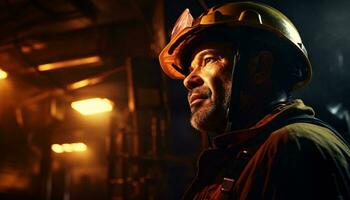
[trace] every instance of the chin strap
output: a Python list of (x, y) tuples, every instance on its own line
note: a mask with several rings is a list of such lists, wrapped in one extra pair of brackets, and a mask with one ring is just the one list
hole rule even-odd
[[(237, 51), (234, 55), (231, 76), (231, 83), (232, 81), (231, 89), (231, 93), (228, 102), (226, 117), (227, 121), (225, 131), (223, 132), (227, 132), (231, 131), (232, 127), (234, 127), (234, 122), (237, 122), (237, 118), (239, 117), (237, 114), (239, 110), (240, 100), (240, 96), (242, 77), (242, 70), (245, 65), (247, 65), (247, 59), (243, 56), (247, 55), (241, 52), (243, 51)], [(211, 132), (207, 132), (209, 147), (215, 147), (212, 143), (214, 137), (222, 133)]]
[[(241, 83), (242, 78), (241, 75), (240, 77), (242, 68), (247, 64), (247, 61), (242, 53), (237, 51), (234, 55), (232, 70), (231, 75), (231, 83), (232, 81), (231, 89), (231, 93), (228, 102), (228, 106), (226, 115), (227, 121), (226, 125), (225, 132), (230, 132), (233, 125), (233, 122), (237, 121), (238, 116), (237, 114), (239, 110), (240, 100), (239, 95), (240, 97)], [(211, 132), (207, 132), (208, 141), (209, 147), (214, 147), (213, 143), (212, 142), (214, 137), (222, 133)]]
[(234, 122), (237, 122), (237, 120), (239, 116), (237, 114), (239, 110), (241, 86), (243, 78), (242, 75), (242, 71), (243, 67), (248, 64), (246, 59), (245, 57), (247, 54), (240, 52), (236, 51), (238, 52), (234, 55), (234, 61), (232, 69), (231, 78), (232, 85), (231, 88), (231, 95), (230, 95), (228, 107), (227, 112), (227, 121), (226, 132), (231, 130), (235, 125)]

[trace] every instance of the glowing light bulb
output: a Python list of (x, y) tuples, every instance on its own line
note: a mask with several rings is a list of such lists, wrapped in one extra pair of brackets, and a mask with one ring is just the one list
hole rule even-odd
[(8, 73), (7, 72), (0, 69), (0, 81), (2, 79), (6, 79), (8, 77)]
[(109, 100), (105, 98), (91, 98), (93, 99), (89, 99), (77, 101), (71, 103), (71, 107), (77, 111), (84, 115), (89, 115), (106, 112), (109, 112), (113, 110), (113, 103)]
[(55, 144), (51, 145), (52, 152), (53, 151), (56, 153), (63, 153), (64, 151), (61, 145), (57, 144)]

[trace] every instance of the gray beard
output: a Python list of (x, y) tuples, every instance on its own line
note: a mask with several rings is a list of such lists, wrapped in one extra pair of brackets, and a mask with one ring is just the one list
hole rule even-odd
[(217, 105), (211, 105), (213, 106), (200, 108), (193, 113), (192, 112), (191, 119), (191, 123), (192, 127), (200, 131), (205, 132), (203, 131), (217, 132), (221, 131), (221, 128), (223, 131), (226, 123), (225, 120), (225, 115), (219, 110)]
[(222, 94), (224, 96), (222, 100), (218, 100), (209, 105), (201, 107), (194, 111), (191, 115), (191, 123), (192, 127), (202, 132), (215, 132), (219, 134), (220, 134), (226, 130), (227, 120), (227, 113), (229, 104), (230, 96), (229, 97), (230, 92), (230, 85), (227, 85), (224, 90), (229, 92), (224, 92), (226, 93)]

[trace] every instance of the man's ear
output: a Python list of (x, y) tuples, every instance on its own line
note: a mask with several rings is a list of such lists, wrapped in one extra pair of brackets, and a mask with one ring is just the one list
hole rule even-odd
[(271, 74), (272, 68), (274, 61), (273, 54), (269, 51), (263, 50), (258, 53), (256, 57), (256, 64), (254, 68), (255, 69), (252, 75), (253, 75), (253, 80), (256, 85), (259, 85), (266, 81), (267, 79), (271, 79)]

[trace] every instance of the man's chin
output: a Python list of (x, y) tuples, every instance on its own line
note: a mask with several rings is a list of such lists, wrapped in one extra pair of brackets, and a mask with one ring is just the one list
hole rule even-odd
[(199, 131), (206, 132), (210, 131), (211, 132), (216, 132), (220, 130), (224, 130), (224, 127), (221, 126), (225, 126), (223, 122), (225, 120), (219, 120), (222, 118), (217, 115), (214, 108), (210, 108), (212, 109), (201, 109), (196, 112), (192, 113), (191, 119), (191, 123), (192, 127)]

